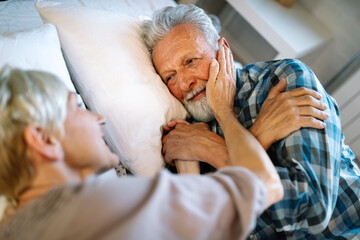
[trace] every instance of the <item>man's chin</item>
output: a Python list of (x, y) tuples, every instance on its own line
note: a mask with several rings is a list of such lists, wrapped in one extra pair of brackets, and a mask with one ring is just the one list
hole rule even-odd
[(202, 122), (209, 122), (215, 119), (213, 114), (207, 102), (205, 95), (204, 97), (196, 101), (186, 101), (185, 105), (184, 106), (185, 108), (192, 117), (196, 120)]

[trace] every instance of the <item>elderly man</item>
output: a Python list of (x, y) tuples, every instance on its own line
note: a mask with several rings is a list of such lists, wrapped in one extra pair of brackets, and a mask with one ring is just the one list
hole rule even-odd
[[(344, 137), (341, 132), (339, 111), (336, 103), (326, 92), (311, 70), (303, 63), (297, 60), (286, 59), (255, 63), (236, 70), (236, 76), (227, 75), (228, 79), (235, 78), (236, 84), (235, 99), (233, 105), (238, 121), (256, 137), (270, 156), (280, 176), (285, 190), (283, 200), (273, 205), (257, 219), (257, 225), (250, 239), (349, 239), (360, 238), (360, 171), (354, 160), (354, 154), (344, 143)], [(222, 136), (222, 129), (214, 119), (211, 110), (207, 105), (209, 66), (213, 58), (220, 62), (220, 72), (227, 72), (226, 64), (233, 65), (229, 45), (224, 38), (220, 38), (204, 11), (192, 5), (178, 5), (176, 8), (168, 7), (154, 13), (153, 19), (145, 22), (142, 27), (142, 35), (151, 55), (155, 68), (170, 91), (183, 104), (195, 120), (207, 122), (212, 130)], [(176, 159), (207, 162), (216, 168), (226, 166), (228, 161), (227, 145), (229, 141), (216, 135), (203, 124), (189, 124), (182, 120), (177, 120), (168, 124), (165, 128), (169, 133), (163, 137), (163, 150), (165, 161), (171, 164)]]
[[(8, 211), (0, 229), (0, 239), (244, 239), (255, 224), (256, 217), (268, 206), (281, 199), (283, 190), (279, 177), (268, 156), (254, 137), (236, 121), (231, 107), (233, 100), (225, 98), (235, 87), (234, 83), (227, 83), (214, 59), (208, 87), (208, 101), (228, 140), (228, 150), (232, 167), (226, 168), (207, 176), (191, 175), (179, 177), (163, 171), (154, 179), (134, 177), (98, 181), (92, 177), (89, 181), (84, 179), (100, 169), (106, 169), (116, 164), (118, 159), (103, 142), (103, 134), (100, 127), (106, 123), (101, 115), (90, 112), (79, 107), (74, 94), (68, 92), (64, 84), (54, 76), (43, 72), (14, 70), (5, 67), (0, 74), (0, 195), (4, 195), (12, 205), (7, 208), (15, 212)], [(221, 87), (227, 85), (227, 90)]]

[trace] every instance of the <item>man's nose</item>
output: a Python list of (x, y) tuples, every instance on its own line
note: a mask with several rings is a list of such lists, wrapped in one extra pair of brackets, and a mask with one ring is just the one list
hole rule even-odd
[(187, 72), (181, 72), (180, 74), (178, 73), (180, 89), (183, 91), (188, 91), (192, 90), (192, 88), (196, 83), (196, 78), (192, 76), (192, 75)]

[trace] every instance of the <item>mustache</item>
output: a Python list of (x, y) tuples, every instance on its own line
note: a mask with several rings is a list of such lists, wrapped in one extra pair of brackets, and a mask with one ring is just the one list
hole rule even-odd
[(185, 102), (187, 102), (191, 99), (197, 94), (202, 91), (206, 88), (206, 84), (202, 86), (201, 86), (187, 94), (187, 95), (184, 99)]

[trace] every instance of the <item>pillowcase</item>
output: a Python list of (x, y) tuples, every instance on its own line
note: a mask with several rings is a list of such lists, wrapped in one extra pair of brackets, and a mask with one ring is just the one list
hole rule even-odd
[(162, 126), (167, 122), (174, 119), (186, 117), (186, 112), (181, 103), (172, 96), (155, 71), (145, 46), (138, 32), (140, 20), (135, 18), (101, 10), (97, 10), (81, 6), (56, 2), (47, 2), (37, 1), (37, 9), (44, 22), (53, 23), (57, 28), (61, 44), (70, 74), (74, 83), (88, 107), (92, 110), (105, 116), (107, 122), (104, 129), (106, 141), (112, 150), (118, 154), (123, 164), (135, 175), (154, 176), (164, 164), (161, 152), (161, 146)]
[(55, 26), (50, 24), (46, 24), (39, 27), (26, 31), (22, 31), (14, 33), (9, 33), (0, 35), (0, 68), (2, 68), (6, 63), (13, 67), (20, 68), (26, 70), (35, 70), (46, 71), (56, 75), (66, 84), (70, 91), (76, 91), (68, 73), (61, 50), (60, 43)]

